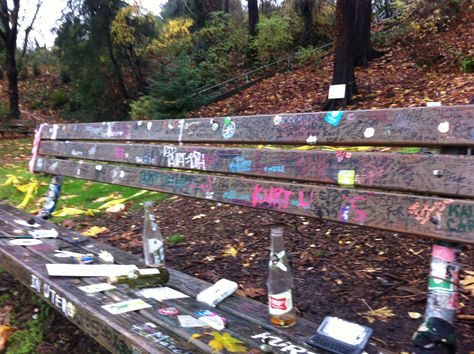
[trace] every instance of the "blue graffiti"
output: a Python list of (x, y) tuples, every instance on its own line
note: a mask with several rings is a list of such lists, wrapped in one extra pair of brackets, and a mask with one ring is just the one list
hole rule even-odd
[(252, 170), (252, 162), (251, 160), (247, 160), (240, 156), (235, 157), (231, 160), (229, 167), (230, 172), (248, 172)]
[(280, 173), (284, 173), (285, 171), (285, 166), (268, 166), (270, 167), (265, 167), (264, 170), (266, 172)]

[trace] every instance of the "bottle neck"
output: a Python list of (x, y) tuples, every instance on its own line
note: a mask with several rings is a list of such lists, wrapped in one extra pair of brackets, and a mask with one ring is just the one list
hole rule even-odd
[(278, 235), (276, 236), (272, 235), (271, 238), (271, 252), (274, 253), (279, 253), (282, 251), (284, 251), (284, 242), (283, 237), (282, 235)]

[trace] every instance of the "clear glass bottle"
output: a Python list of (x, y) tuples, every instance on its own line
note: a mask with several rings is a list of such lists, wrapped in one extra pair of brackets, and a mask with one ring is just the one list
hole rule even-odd
[(269, 265), (269, 271), (267, 283), (268, 301), (270, 318), (273, 325), (281, 327), (290, 327), (296, 324), (297, 319), (296, 312), (293, 302), (293, 280), (288, 261), (285, 252), (283, 236), (283, 227), (273, 227), (271, 230), (271, 249)]
[(165, 261), (164, 245), (164, 241), (158, 226), (155, 216), (153, 212), (153, 203), (147, 200), (144, 204), (144, 218), (143, 241), (145, 264), (150, 267), (157, 267), (163, 265)]
[(109, 284), (126, 284), (133, 288), (149, 288), (164, 285), (168, 282), (169, 278), (169, 273), (167, 269), (163, 267), (158, 267), (156, 268), (135, 270), (127, 275), (119, 276), (111, 276), (106, 279)]

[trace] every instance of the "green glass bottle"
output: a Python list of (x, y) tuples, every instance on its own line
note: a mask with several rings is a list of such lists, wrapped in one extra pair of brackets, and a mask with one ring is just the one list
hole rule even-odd
[(139, 269), (132, 272), (127, 275), (119, 276), (112, 276), (108, 277), (107, 282), (110, 284), (126, 284), (133, 288), (150, 288), (164, 285), (168, 282), (169, 278), (169, 273), (167, 269), (163, 267), (156, 267), (158, 268), (143, 269)]

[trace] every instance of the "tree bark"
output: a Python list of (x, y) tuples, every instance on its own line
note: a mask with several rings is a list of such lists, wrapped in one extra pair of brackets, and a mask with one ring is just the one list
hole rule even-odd
[(9, 118), (16, 119), (20, 119), (18, 84), (18, 74), (16, 62), (16, 47), (18, 24), (19, 0), (13, 0), (13, 8), (10, 13), (6, 0), (0, 0), (0, 20), (2, 25), (0, 31), (0, 36), (4, 41), (6, 53), (6, 60), (5, 64), (7, 73), (8, 85), (9, 107)]
[(354, 26), (355, 4), (353, 0), (338, 0), (336, 7), (335, 49), (335, 58), (332, 85), (341, 84), (346, 84), (345, 98), (341, 99), (327, 99), (322, 106), (322, 110), (334, 110), (337, 108), (343, 107), (351, 103), (352, 96), (356, 91), (357, 88), (355, 79), (354, 70), (353, 42)]
[(372, 47), (371, 40), (371, 23), (372, 7), (371, 0), (356, 0), (355, 20), (354, 29), (354, 53), (355, 65), (358, 66), (367, 67), (370, 60), (383, 56), (384, 52), (376, 50)]
[(227, 13), (227, 15), (230, 11), (230, 0), (224, 0), (224, 13)]
[(316, 36), (313, 25), (313, 14), (314, 0), (297, 0), (296, 4), (297, 10), (300, 14), (303, 19), (304, 29), (300, 40), (300, 44), (305, 47), (315, 44)]
[(249, 34), (251, 37), (255, 37), (257, 33), (257, 25), (259, 21), (258, 2), (258, 0), (248, 0), (248, 12), (249, 30)]

